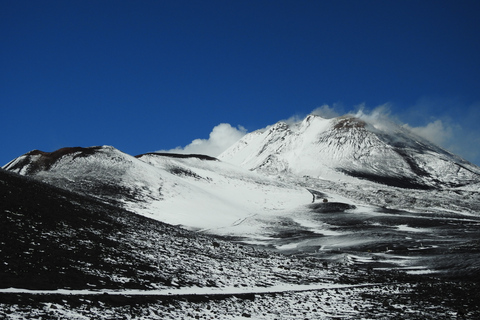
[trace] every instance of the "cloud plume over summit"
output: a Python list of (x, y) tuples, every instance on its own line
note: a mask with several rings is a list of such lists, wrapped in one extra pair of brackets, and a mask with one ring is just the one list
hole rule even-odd
[(430, 116), (429, 122), (422, 122), (425, 124), (414, 126), (409, 124), (408, 121), (403, 121), (399, 118), (405, 118), (401, 115), (393, 114), (389, 104), (383, 104), (373, 109), (369, 109), (363, 104), (358, 107), (358, 111), (349, 113), (372, 124), (388, 130), (389, 123), (396, 123), (411, 131), (421, 137), (447, 149), (454, 135), (454, 125), (437, 118), (431, 118)]
[[(402, 111), (395, 110), (391, 104), (387, 103), (371, 109), (364, 104), (357, 105), (347, 112), (344, 106), (335, 104), (331, 105), (325, 104), (309, 112), (327, 119), (336, 117), (346, 114), (362, 119), (378, 127), (388, 129), (390, 123), (395, 123), (404, 127), (439, 146), (455, 153), (478, 165), (480, 153), (472, 145), (477, 145), (480, 140), (480, 133), (476, 125), (472, 124), (478, 113), (477, 108), (470, 108), (470, 112), (456, 121), (442, 116), (434, 117), (422, 115), (417, 105)], [(204, 154), (216, 157), (244, 136), (248, 131), (242, 126), (234, 127), (227, 123), (221, 123), (212, 129), (208, 139), (196, 139), (184, 147), (179, 147), (169, 150), (160, 150), (160, 152), (183, 153), (193, 153)], [(297, 114), (283, 121), (290, 124), (301, 121), (305, 117)]]

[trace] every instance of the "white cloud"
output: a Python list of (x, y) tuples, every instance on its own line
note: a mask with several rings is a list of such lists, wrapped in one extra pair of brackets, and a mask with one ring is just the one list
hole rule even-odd
[[(354, 109), (346, 114), (350, 115), (363, 120), (381, 130), (388, 131), (393, 128), (392, 123), (402, 126), (422, 137), (436, 144), (444, 147), (448, 147), (454, 136), (454, 127), (439, 119), (435, 119), (423, 126), (412, 126), (401, 122), (398, 117), (392, 114), (392, 107), (388, 102), (373, 109), (369, 109), (365, 104), (361, 104), (354, 107)], [(319, 115), (325, 118), (331, 118), (339, 116), (339, 109), (335, 106), (324, 105), (312, 111), (311, 114)]]
[(375, 109), (370, 109), (365, 106), (365, 104), (361, 104), (357, 106), (355, 106), (355, 110), (351, 111), (346, 114), (360, 119), (368, 123), (374, 127), (378, 129), (383, 131), (390, 132), (393, 127), (392, 124), (399, 124), (400, 122), (396, 117), (392, 115), (391, 110), (391, 105), (387, 103), (376, 107)]
[(336, 110), (335, 106), (331, 107), (328, 105), (325, 104), (313, 110), (310, 114), (319, 116), (326, 119), (329, 119), (337, 117), (341, 115)]
[(453, 135), (453, 130), (451, 126), (446, 125), (440, 120), (436, 120), (431, 122), (424, 126), (414, 127), (410, 126), (407, 124), (403, 126), (407, 128), (416, 134), (438, 145), (444, 146), (451, 139)]
[(360, 105), (358, 110), (353, 114), (354, 116), (364, 120), (379, 129), (388, 131), (392, 122), (400, 125), (418, 135), (440, 146), (447, 147), (453, 136), (454, 128), (443, 121), (439, 119), (435, 119), (424, 125), (416, 126), (412, 126), (408, 124), (402, 124), (391, 112), (391, 106), (388, 104), (383, 104), (371, 110), (366, 109), (365, 105)]
[(190, 154), (203, 154), (216, 157), (236, 142), (245, 135), (247, 131), (244, 127), (240, 126), (236, 128), (227, 123), (221, 123), (213, 128), (208, 139), (194, 139), (191, 143), (184, 147), (179, 147), (169, 150), (162, 150), (158, 152), (162, 152)]
[(358, 111), (352, 111), (348, 113), (356, 117), (372, 123), (379, 123), (395, 121), (391, 114), (391, 108), (389, 103), (378, 106), (372, 110), (370, 110), (363, 104), (356, 107)]
[[(299, 122), (303, 120), (304, 117), (303, 117), (299, 115), (294, 115), (286, 119), (280, 121), (287, 123), (289, 125), (291, 125)], [(274, 124), (267, 126), (268, 129), (270, 127)]]

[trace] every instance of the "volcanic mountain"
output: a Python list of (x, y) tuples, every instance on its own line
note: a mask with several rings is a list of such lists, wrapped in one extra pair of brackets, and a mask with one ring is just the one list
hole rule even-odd
[(341, 202), (345, 208), (366, 205), (399, 209), (424, 210), (433, 207), (457, 211), (475, 212), (480, 205), (476, 199), (480, 184), (480, 168), (414, 134), (405, 128), (392, 123), (366, 120), (350, 116), (327, 119), (310, 114), (302, 121), (291, 124), (282, 122), (248, 134), (217, 158), (201, 155), (185, 155), (158, 153), (147, 153), (133, 157), (109, 146), (64, 148), (53, 152), (32, 151), (11, 161), (4, 169), (34, 178), (61, 188), (95, 197), (103, 201), (167, 223), (195, 229), (207, 229), (220, 234), (232, 234), (257, 233), (263, 220), (306, 210), (305, 206), (318, 199)]
[(3, 259), (0, 269), (0, 318), (98, 318), (139, 317), (147, 319), (210, 318), (297, 319), (300, 313), (305, 318), (384, 319), (388, 318), (433, 319), (457, 317), (478, 318), (480, 260), (480, 168), (417, 136), (401, 126), (346, 116), (330, 119), (311, 115), (296, 124), (282, 122), (248, 134), (217, 158), (207, 156), (154, 153), (131, 156), (110, 146), (70, 147), (51, 152), (35, 150), (14, 159), (0, 170), (0, 249)]
[(284, 122), (248, 134), (222, 154), (219, 159), (236, 164), (251, 170), (272, 174), (292, 174), (298, 176), (310, 176), (314, 178), (350, 180), (348, 176), (365, 179), (392, 186), (422, 189), (464, 186), (480, 182), (480, 168), (414, 134), (405, 128), (386, 121), (367, 121), (351, 116), (328, 119), (309, 114), (303, 121), (289, 125)]

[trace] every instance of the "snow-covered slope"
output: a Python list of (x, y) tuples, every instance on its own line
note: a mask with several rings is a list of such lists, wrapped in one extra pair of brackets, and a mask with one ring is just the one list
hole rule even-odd
[(480, 182), (480, 168), (446, 151), (415, 135), (406, 129), (391, 123), (369, 122), (350, 116), (344, 116), (332, 119), (326, 119), (310, 114), (303, 121), (290, 125), (284, 122), (280, 122), (264, 130), (255, 131), (247, 135), (219, 156), (221, 160), (232, 163), (251, 170), (272, 174), (287, 173), (297, 176), (308, 176), (330, 180), (339, 180), (349, 181), (351, 176), (374, 181), (389, 185), (410, 188), (454, 187), (463, 186)]
[[(241, 241), (265, 246), (287, 252), (301, 252), (334, 260), (376, 261), (381, 258), (380, 268), (396, 265), (410, 271), (420, 267), (425, 271), (444, 269), (446, 253), (455, 260), (464, 246), (477, 248), (479, 212), (479, 168), (394, 125), (387, 127), (350, 117), (331, 119), (309, 116), (304, 121), (291, 125), (279, 123), (267, 129), (249, 134), (222, 155), (223, 161), (207, 156), (150, 153), (133, 157), (112, 147), (64, 148), (51, 153), (32, 151), (10, 162), (5, 169), (35, 178), (64, 189), (85, 194), (157, 220), (215, 234), (232, 236)], [(469, 263), (451, 268), (462, 274), (474, 274), (478, 269), (477, 256), (469, 254)], [(425, 253), (415, 257), (410, 256), (412, 251)]]
[(312, 197), (306, 189), (279, 182), (269, 178), (212, 158), (197, 155), (185, 156), (158, 154), (147, 154), (134, 157), (108, 146), (84, 148), (64, 148), (51, 153), (33, 151), (17, 158), (5, 166), (7, 170), (31, 176), (62, 188), (95, 196), (112, 203), (118, 204), (137, 213), (148, 216), (167, 223), (198, 229), (212, 229), (237, 227), (237, 233), (241, 229), (240, 222), (251, 216), (287, 211), (310, 202)]

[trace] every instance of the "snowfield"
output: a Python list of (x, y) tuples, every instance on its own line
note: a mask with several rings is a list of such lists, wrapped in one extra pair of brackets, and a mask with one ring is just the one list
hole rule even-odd
[[(232, 226), (236, 227), (234, 232), (240, 234), (245, 231), (241, 225), (243, 221), (257, 215), (268, 215), (291, 211), (309, 202), (312, 197), (307, 190), (287, 183), (276, 181), (271, 178), (262, 176), (224, 162), (216, 161), (207, 161), (196, 158), (175, 158), (148, 154), (137, 156), (139, 160), (143, 161), (162, 171), (171, 172), (181, 178), (184, 184), (174, 186), (180, 191), (174, 196), (165, 194), (165, 199), (151, 202), (146, 210), (136, 207), (135, 202), (128, 207), (134, 211), (152, 215), (159, 220), (173, 224), (183, 225), (192, 228), (206, 229), (221, 233), (225, 227), (232, 231)], [(165, 214), (171, 213), (179, 216), (165, 218)]]

